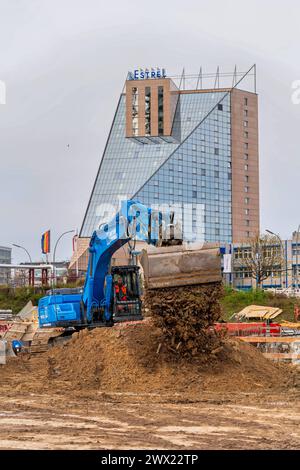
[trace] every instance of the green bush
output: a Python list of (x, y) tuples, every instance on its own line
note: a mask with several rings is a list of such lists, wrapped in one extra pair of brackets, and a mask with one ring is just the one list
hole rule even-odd
[(295, 304), (300, 303), (300, 300), (293, 297), (289, 298), (281, 294), (273, 294), (273, 293), (261, 290), (255, 290), (243, 291), (235, 290), (231, 288), (225, 287), (225, 292), (221, 302), (222, 306), (224, 320), (228, 321), (233, 314), (238, 312), (248, 305), (260, 305), (280, 308), (283, 312), (280, 316), (276, 317), (276, 321), (286, 320), (290, 321), (294, 321), (294, 308)]

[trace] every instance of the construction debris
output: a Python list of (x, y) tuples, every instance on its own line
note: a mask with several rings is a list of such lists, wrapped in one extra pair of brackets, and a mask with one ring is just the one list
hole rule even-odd
[(0, 310), (0, 321), (7, 321), (12, 320), (13, 317), (12, 310)]
[(38, 310), (36, 306), (33, 306), (33, 305), (32, 301), (29, 301), (21, 310), (16, 316), (17, 320), (31, 321), (35, 323), (38, 323)]
[(233, 318), (239, 321), (254, 319), (258, 319), (262, 321), (265, 320), (270, 320), (275, 318), (280, 315), (282, 311), (280, 308), (264, 306), (251, 305), (246, 307), (239, 312), (235, 314), (232, 318)]

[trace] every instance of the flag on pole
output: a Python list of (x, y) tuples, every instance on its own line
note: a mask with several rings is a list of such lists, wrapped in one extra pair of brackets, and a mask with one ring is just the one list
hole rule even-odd
[(48, 230), (42, 235), (41, 242), (42, 253), (45, 254), (51, 253), (50, 252), (50, 230)]

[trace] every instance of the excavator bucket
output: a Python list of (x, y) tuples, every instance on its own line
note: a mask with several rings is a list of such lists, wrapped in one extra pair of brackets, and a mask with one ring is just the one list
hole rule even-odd
[(220, 252), (218, 248), (205, 246), (196, 243), (192, 244), (184, 244), (177, 246), (156, 247), (148, 246), (142, 252), (140, 260), (144, 273), (144, 280), (146, 289), (159, 289), (163, 288), (205, 284), (221, 282), (221, 263)]

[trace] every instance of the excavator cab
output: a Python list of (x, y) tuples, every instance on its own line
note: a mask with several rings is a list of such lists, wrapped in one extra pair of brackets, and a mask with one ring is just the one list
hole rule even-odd
[(127, 321), (138, 320), (142, 319), (142, 305), (141, 300), (139, 267), (134, 265), (128, 266), (113, 266), (111, 269), (111, 273), (113, 281), (112, 292), (113, 300), (112, 304), (113, 322)]

